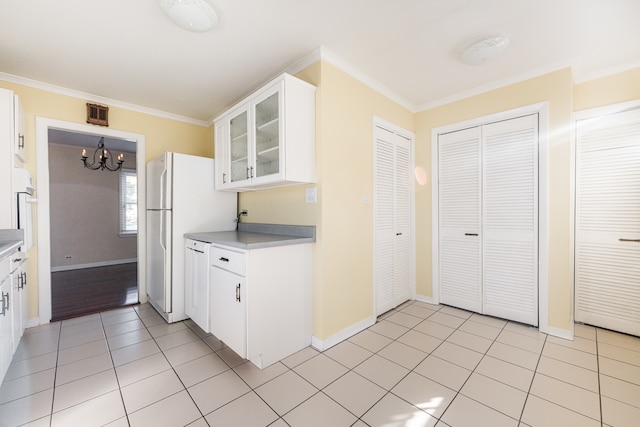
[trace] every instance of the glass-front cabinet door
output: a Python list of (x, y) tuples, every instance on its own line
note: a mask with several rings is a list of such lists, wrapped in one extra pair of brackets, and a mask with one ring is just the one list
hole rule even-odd
[(281, 123), (280, 110), (280, 98), (281, 92), (278, 90), (254, 104), (255, 136), (255, 169), (251, 175), (256, 179), (271, 175), (277, 175), (280, 171), (280, 127)]
[(248, 109), (240, 110), (237, 115), (231, 117), (229, 121), (229, 144), (228, 153), (230, 165), (229, 178), (230, 182), (232, 183), (249, 180), (250, 175), (249, 152), (248, 150), (249, 144), (248, 123), (249, 125)]
[(246, 191), (315, 182), (315, 86), (287, 74), (283, 74), (237, 104), (215, 120), (215, 156), (216, 160), (215, 181), (217, 189), (237, 191)]

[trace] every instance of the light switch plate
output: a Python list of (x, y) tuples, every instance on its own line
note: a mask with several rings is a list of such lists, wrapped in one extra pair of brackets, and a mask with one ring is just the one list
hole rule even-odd
[(305, 191), (305, 202), (308, 203), (316, 203), (316, 188), (314, 187), (312, 188), (307, 188)]

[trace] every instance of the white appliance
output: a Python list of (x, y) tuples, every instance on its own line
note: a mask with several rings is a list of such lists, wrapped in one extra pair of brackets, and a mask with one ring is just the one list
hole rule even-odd
[(185, 233), (223, 231), (235, 230), (236, 225), (237, 193), (214, 191), (214, 159), (169, 152), (165, 152), (162, 156), (148, 162), (146, 173), (146, 222), (146, 258), (147, 292), (151, 305), (170, 323), (186, 319), (185, 303)]
[(211, 244), (191, 239), (186, 239), (185, 258), (185, 279), (186, 283), (185, 302), (185, 311), (188, 317), (192, 319), (204, 332), (211, 333), (209, 302), (210, 295), (209, 278), (210, 262), (209, 258)]
[(16, 199), (16, 219), (15, 224), (17, 229), (22, 229), (24, 234), (24, 244), (18, 249), (23, 252), (27, 252), (33, 245), (33, 205), (37, 201), (32, 197), (36, 189), (33, 186), (32, 178), (28, 170), (23, 168), (14, 168), (13, 173), (13, 183)]

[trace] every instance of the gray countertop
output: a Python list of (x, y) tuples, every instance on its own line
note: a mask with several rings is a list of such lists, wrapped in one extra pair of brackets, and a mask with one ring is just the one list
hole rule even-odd
[(17, 248), (23, 244), (23, 230), (18, 230), (10, 229), (4, 230), (0, 230), (0, 260), (1, 260), (14, 253), (17, 249)]
[(240, 223), (237, 231), (203, 232), (205, 233), (187, 233), (183, 237), (191, 239), (213, 244), (217, 244), (242, 249), (254, 249), (315, 242), (315, 226), (297, 226), (266, 224)]

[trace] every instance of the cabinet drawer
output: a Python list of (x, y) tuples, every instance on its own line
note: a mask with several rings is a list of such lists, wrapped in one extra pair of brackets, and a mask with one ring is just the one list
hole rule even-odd
[(213, 246), (212, 245), (210, 255), (211, 265), (222, 268), (226, 270), (245, 277), (246, 263), (246, 259), (245, 254), (236, 252)]

